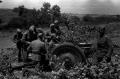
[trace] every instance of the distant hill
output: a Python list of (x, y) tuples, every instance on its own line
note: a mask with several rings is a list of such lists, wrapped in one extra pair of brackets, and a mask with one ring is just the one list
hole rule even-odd
[(13, 17), (17, 17), (19, 15), (11, 10), (13, 9), (0, 9), (0, 19), (2, 19), (2, 25), (3, 25), (9, 22)]
[[(15, 17), (18, 17), (18, 13), (13, 12), (12, 9), (2, 9), (0, 8), (0, 19), (2, 19), (2, 24), (0, 24), (0, 28), (1, 28), (8, 25), (7, 24), (11, 19)], [(84, 23), (84, 22), (82, 22), (81, 18), (83, 18), (83, 16), (85, 16), (85, 15), (89, 15), (94, 18), (94, 17), (101, 17), (101, 16), (104, 16), (107, 17), (109, 19), (108, 17), (112, 18), (113, 19), (115, 18), (116, 19), (116, 17), (118, 17), (120, 23), (120, 14), (119, 17), (115, 15), (101, 15), (101, 14), (74, 14), (74, 13), (61, 13), (67, 15), (67, 16), (76, 16), (80, 18), (81, 22), (80, 24), (87, 24), (86, 22)], [(16, 23), (22, 24), (21, 19), (20, 18), (17, 18), (18, 21), (16, 21), (16, 18), (15, 21), (16, 21)], [(102, 21), (106, 19), (102, 18)], [(13, 26), (15, 22), (14, 21), (12, 22), (13, 23)], [(92, 24), (91, 22), (90, 23), (88, 22), (88, 24)], [(18, 24), (15, 24), (18, 25)], [(99, 22), (100, 23), (100, 21)], [(29, 17), (29, 16), (28, 17)], [(91, 20), (90, 20), (91, 21)], [(96, 21), (96, 20), (95, 20)], [(102, 23), (102, 22), (101, 23)]]
[(86, 15), (91, 15), (89, 16), (93, 17), (106, 16), (111, 17), (112, 16), (112, 17), (117, 15), (110, 15), (108, 14), (109, 15), (105, 14), (80, 14), (68, 13), (62, 13), (70, 16), (76, 16), (80, 18), (81, 18)]

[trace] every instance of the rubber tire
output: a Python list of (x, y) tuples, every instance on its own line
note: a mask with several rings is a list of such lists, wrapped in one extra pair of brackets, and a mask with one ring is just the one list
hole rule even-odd
[[(52, 54), (57, 56), (58, 57), (62, 58), (60, 57), (63, 56), (70, 58), (73, 62), (77, 63), (75, 62), (79, 62), (86, 63), (86, 58), (81, 48), (71, 43), (64, 43), (60, 45), (59, 45), (53, 49)], [(73, 57), (75, 58), (72, 58)], [(75, 59), (75, 60), (74, 61), (74, 59)]]

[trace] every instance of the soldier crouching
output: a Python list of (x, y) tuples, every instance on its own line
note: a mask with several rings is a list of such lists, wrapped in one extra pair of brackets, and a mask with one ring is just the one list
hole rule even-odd
[(49, 65), (49, 62), (46, 58), (46, 54), (47, 52), (45, 47), (45, 43), (42, 41), (43, 37), (43, 33), (38, 33), (37, 39), (31, 42), (28, 48), (27, 47), (27, 52), (28, 54), (27, 55), (30, 53), (36, 54), (35, 61), (36, 61), (40, 62), (38, 63), (42, 69), (44, 71), (48, 70), (51, 68), (47, 65)]
[(106, 32), (105, 27), (104, 27), (100, 29), (99, 32), (99, 37), (97, 41), (97, 49), (98, 53), (97, 51), (98, 57), (97, 58), (98, 62), (101, 62), (105, 56), (107, 62), (110, 62), (111, 60), (111, 56), (113, 52), (113, 45), (112, 41), (108, 38), (109, 37), (105, 35), (105, 30)]

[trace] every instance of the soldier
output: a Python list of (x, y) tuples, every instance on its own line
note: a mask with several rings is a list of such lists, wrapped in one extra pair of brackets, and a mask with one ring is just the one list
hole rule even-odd
[(49, 30), (47, 33), (46, 31), (45, 38), (46, 42), (50, 42), (51, 40), (51, 34)]
[(43, 33), (42, 38), (43, 43), (45, 40), (45, 34), (42, 28), (38, 28), (37, 31), (37, 33), (42, 33), (42, 35)]
[(55, 33), (56, 35), (60, 35), (60, 31), (59, 24), (58, 20), (55, 20), (53, 24), (50, 25), (51, 30), (50, 28), (51, 32), (51, 33)]
[(35, 29), (35, 26), (31, 26), (28, 31), (27, 31), (23, 34), (22, 41), (27, 44), (28, 44), (32, 41), (37, 39), (37, 33)]
[(26, 57), (27, 59), (27, 52), (26, 54), (27, 50), (28, 45), (29, 47), (30, 42), (32, 42), (32, 41), (37, 39), (37, 32), (35, 26), (32, 25), (29, 29), (29, 30), (24, 33), (22, 38), (23, 48), (25, 52), (24, 53), (24, 61), (27, 61)]
[(99, 55), (97, 59), (99, 63), (100, 62), (103, 60), (104, 56), (106, 56), (106, 61), (109, 62), (111, 61), (111, 57), (113, 50), (113, 46), (112, 41), (108, 38), (109, 37), (105, 35), (105, 30), (106, 32), (105, 27), (101, 27), (103, 28), (100, 28), (99, 33), (99, 37), (97, 41), (97, 49), (98, 53), (97, 54)]
[(43, 33), (44, 35), (44, 32), (42, 28), (37, 28), (37, 32), (39, 33)]
[(70, 30), (69, 25), (70, 22), (68, 18), (65, 22), (65, 24), (68, 30)]
[(51, 35), (51, 39), (49, 43), (50, 44), (55, 44), (60, 42), (60, 40), (59, 36), (55, 35), (57, 34), (52, 33)]
[(36, 40), (32, 41), (27, 49), (27, 57), (28, 59), (28, 54), (31, 52), (32, 53), (40, 55), (37, 57), (37, 61), (40, 61), (42, 65), (44, 63), (45, 59), (45, 54), (47, 53), (45, 47), (45, 43), (43, 42), (42, 41), (43, 34), (41, 33), (39, 33)]
[(21, 62), (22, 61), (21, 54), (22, 50), (21, 52), (22, 48), (22, 46), (21, 39), (23, 35), (21, 29), (17, 29), (17, 31), (15, 35), (14, 34), (13, 42), (17, 44), (16, 45), (18, 50), (18, 62)]

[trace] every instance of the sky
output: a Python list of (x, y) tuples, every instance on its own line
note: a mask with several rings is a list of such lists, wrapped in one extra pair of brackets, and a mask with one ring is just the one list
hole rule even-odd
[(12, 8), (16, 7), (20, 5), (23, 5), (28, 8), (33, 8), (40, 9), (40, 8), (44, 2), (48, 2), (52, 4), (50, 5), (54, 5), (56, 4), (60, 6), (61, 8), (61, 12), (70, 13), (85, 14), (120, 14), (120, 0), (1, 0), (4, 2), (0, 3), (0, 8)]

